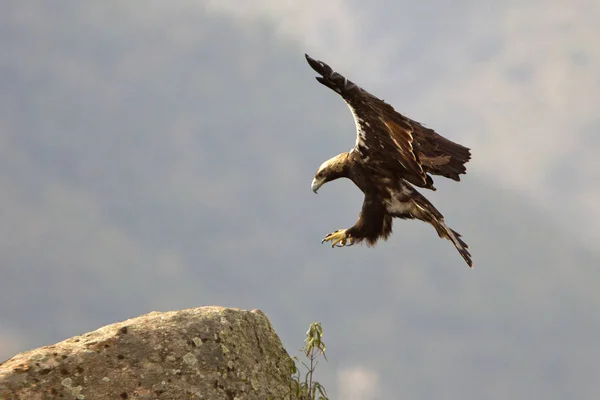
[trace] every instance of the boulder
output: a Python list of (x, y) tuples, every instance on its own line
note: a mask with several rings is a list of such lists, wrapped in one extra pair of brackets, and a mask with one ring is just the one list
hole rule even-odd
[(0, 364), (0, 399), (79, 399), (162, 399), (249, 400), (284, 399), (289, 392), (292, 361), (265, 315), (259, 310), (248, 311), (221, 307), (201, 307), (187, 310), (168, 312), (155, 312), (125, 321), (106, 326), (95, 331), (71, 338), (56, 344), (24, 352)]

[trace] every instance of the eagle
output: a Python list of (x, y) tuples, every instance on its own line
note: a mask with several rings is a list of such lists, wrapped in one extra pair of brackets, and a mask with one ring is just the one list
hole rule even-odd
[(319, 167), (312, 181), (311, 188), (315, 193), (326, 183), (339, 178), (348, 178), (364, 193), (362, 209), (355, 224), (351, 228), (337, 230), (325, 236), (322, 243), (330, 242), (333, 247), (342, 247), (364, 242), (370, 247), (375, 245), (379, 239), (385, 240), (391, 235), (393, 218), (417, 219), (432, 225), (440, 237), (451, 241), (468, 265), (472, 267), (472, 260), (467, 245), (458, 233), (446, 226), (443, 215), (414, 187), (436, 190), (431, 174), (441, 176), (460, 182), (460, 175), (466, 173), (465, 164), (471, 159), (470, 149), (445, 138), (419, 123), (399, 113), (390, 105), (365, 90), (335, 71), (328, 65), (305, 54), (307, 62), (319, 75), (315, 79), (340, 95), (349, 107), (356, 125), (356, 141), (353, 148), (326, 161)]

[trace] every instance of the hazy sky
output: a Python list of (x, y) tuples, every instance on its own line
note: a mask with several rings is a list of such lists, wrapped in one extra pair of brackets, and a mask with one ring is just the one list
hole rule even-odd
[[(472, 170), (519, 191), (546, 209), (555, 212), (562, 223), (593, 246), (600, 240), (600, 232), (589, 220), (600, 220), (600, 188), (592, 183), (600, 180), (600, 166), (595, 153), (600, 145), (600, 117), (598, 111), (600, 96), (600, 4), (594, 0), (559, 1), (425, 1), (409, 5), (392, 1), (361, 2), (337, 0), (324, 3), (314, 0), (301, 2), (270, 0), (250, 2), (207, 1), (209, 9), (236, 17), (247, 26), (265, 19), (274, 24), (278, 32), (299, 42), (310, 54), (324, 60), (416, 118), (425, 118), (430, 126), (444, 125), (445, 130), (474, 148)], [(413, 89), (415, 81), (423, 92), (404, 96), (405, 88)]]
[[(115, 1), (81, 2), (22, 1), (5, 4), (0, 16), (0, 212), (0, 358), (154, 310), (170, 310), (211, 304), (264, 310), (293, 356), (310, 321), (322, 320), (331, 360), (321, 365), (321, 379), (337, 399), (385, 399), (398, 392), (408, 398), (596, 398), (600, 393), (597, 338), (600, 333), (598, 281), (600, 197), (598, 160), (600, 117), (600, 3), (591, 1), (438, 2), (279, 1)], [(361, 86), (393, 104), (401, 112), (472, 148), (473, 159), (461, 184), (436, 179), (437, 193), (425, 193), (471, 246), (476, 268), (470, 272), (449, 242), (438, 239), (431, 227), (411, 221), (395, 222), (393, 238), (373, 249), (358, 246), (333, 250), (319, 244), (325, 234), (354, 223), (363, 197), (349, 182), (330, 183), (315, 196), (308, 186), (320, 162), (351, 147), (354, 142), (354, 123), (342, 100), (317, 82), (302, 53), (323, 60)]]

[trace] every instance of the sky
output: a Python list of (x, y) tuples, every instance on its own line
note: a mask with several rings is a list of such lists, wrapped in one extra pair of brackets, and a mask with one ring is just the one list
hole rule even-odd
[[(596, 222), (600, 216), (597, 161), (600, 91), (600, 5), (593, 1), (445, 2), (280, 1), (178, 1), (57, 2), (27, 1), (6, 5), (0, 18), (0, 201), (0, 359), (148, 312), (212, 305), (264, 310), (291, 355), (299, 355), (305, 330), (312, 321), (322, 321), (330, 361), (319, 364), (319, 379), (336, 399), (423, 398), (596, 398), (600, 393), (597, 372), (600, 297), (595, 286), (600, 260)], [(473, 149), (466, 177), (459, 184), (436, 179), (437, 193), (424, 192), (471, 247), (476, 268), (469, 270), (449, 242), (438, 239), (432, 228), (414, 221), (395, 221), (393, 237), (373, 249), (358, 246), (332, 250), (319, 242), (326, 233), (353, 224), (363, 199), (351, 182), (329, 182), (315, 197), (309, 183), (321, 162), (353, 146), (355, 124), (341, 99), (314, 80), (314, 72), (304, 61), (304, 52), (327, 63), (404, 114)]]
[[(361, 76), (361, 85), (371, 88), (389, 101), (431, 121), (442, 120), (475, 150), (473, 169), (521, 193), (547, 210), (557, 213), (560, 222), (593, 246), (600, 240), (598, 230), (587, 221), (600, 219), (599, 188), (588, 183), (599, 180), (600, 169), (594, 151), (598, 146), (600, 87), (600, 27), (598, 23), (600, 3), (584, 0), (567, 3), (561, 1), (453, 2), (428, 0), (415, 5), (386, 1), (366, 3), (338, 0), (323, 5), (318, 1), (297, 2), (263, 0), (251, 4), (234, 1), (207, 1), (209, 9), (235, 18), (243, 25), (266, 19), (275, 26), (276, 32), (297, 42), (334, 65), (340, 65), (349, 76)], [(402, 89), (414, 82), (415, 93), (404, 97)], [(435, 95), (436, 106), (431, 105), (431, 95)]]

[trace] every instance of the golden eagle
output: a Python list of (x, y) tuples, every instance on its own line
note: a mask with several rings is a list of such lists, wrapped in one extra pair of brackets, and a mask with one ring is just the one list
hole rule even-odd
[(356, 143), (353, 149), (325, 161), (319, 168), (312, 182), (311, 188), (315, 193), (325, 183), (342, 177), (350, 179), (364, 194), (364, 202), (357, 222), (350, 228), (338, 230), (326, 236), (322, 242), (331, 242), (332, 246), (342, 247), (364, 241), (371, 247), (381, 238), (386, 239), (391, 235), (393, 217), (405, 219), (418, 219), (433, 225), (440, 237), (451, 240), (468, 265), (472, 267), (472, 262), (468, 247), (459, 234), (447, 226), (441, 213), (411, 185), (434, 190), (432, 175), (439, 175), (458, 181), (466, 169), (464, 164), (470, 160), (470, 149), (445, 138), (433, 131), (395, 111), (393, 107), (359, 87), (324, 63), (305, 55), (309, 64), (319, 75), (316, 80), (341, 95), (353, 114), (357, 131)]

